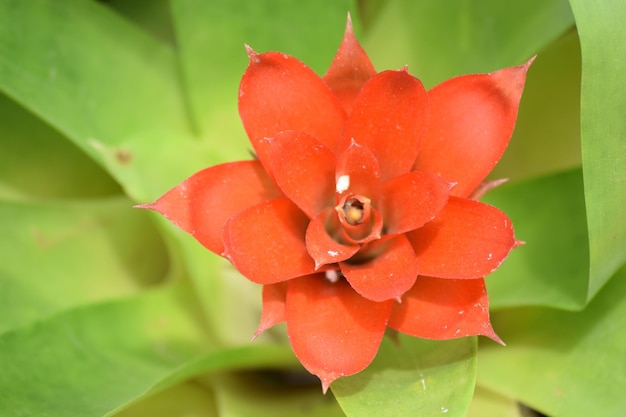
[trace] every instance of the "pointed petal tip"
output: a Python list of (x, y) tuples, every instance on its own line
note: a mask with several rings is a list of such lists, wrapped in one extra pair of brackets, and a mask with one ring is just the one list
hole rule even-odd
[(331, 384), (336, 378), (324, 378), (320, 377), (320, 379), (322, 387), (322, 391), (324, 395), (326, 395)]
[(506, 346), (505, 342), (497, 335), (491, 324), (492, 323), (486, 323), (488, 328), (487, 329), (482, 335), (487, 337), (499, 344), (503, 346)]
[(136, 205), (133, 206), (133, 208), (142, 209), (155, 210), (155, 204), (154, 202), (152, 203), (148, 203)]
[(351, 15), (350, 11), (347, 12), (347, 17), (346, 24), (345, 33), (353, 33), (353, 27)]
[(522, 246), (526, 244), (526, 241), (522, 241), (522, 240), (515, 239), (515, 241), (513, 247), (514, 248), (516, 248)]
[(247, 54), (249, 58), (250, 64), (256, 64), (260, 63), (260, 60), (259, 55), (250, 45), (246, 44), (244, 44), (245, 49)]
[(521, 65), (519, 66), (522, 68), (527, 71), (529, 67), (533, 64), (537, 57), (537, 55), (535, 55), (528, 60), (528, 61)]
[(506, 343), (497, 335), (493, 329), (491, 329), (491, 334), (487, 334), (485, 335), (497, 343), (504, 347), (506, 347)]
[(249, 342), (250, 343), (251, 343), (266, 330), (267, 330), (266, 328), (260, 325), (259, 326), (255, 332), (252, 336)]

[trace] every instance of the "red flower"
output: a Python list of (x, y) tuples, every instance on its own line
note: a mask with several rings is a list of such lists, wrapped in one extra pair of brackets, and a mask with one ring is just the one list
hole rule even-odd
[(421, 338), (446, 339), (482, 334), (500, 342), (491, 326), (483, 277), (497, 268), (517, 244), (510, 219), (499, 210), (470, 198), (502, 155), (512, 133), (529, 63), (487, 74), (456, 77), (426, 92), (420, 81), (405, 70), (376, 72), (355, 38), (349, 21), (343, 42), (328, 72), (322, 79), (294, 57), (274, 52), (259, 54), (248, 48), (250, 63), (240, 84), (239, 113), (258, 159), (223, 164), (200, 171), (150, 205), (141, 206), (158, 211), (213, 252), (228, 258), (245, 277), (264, 285), (262, 318), (257, 334), (284, 320), (293, 350), (304, 366), (321, 379), (324, 391), (338, 377), (358, 373), (372, 361), (387, 327)]

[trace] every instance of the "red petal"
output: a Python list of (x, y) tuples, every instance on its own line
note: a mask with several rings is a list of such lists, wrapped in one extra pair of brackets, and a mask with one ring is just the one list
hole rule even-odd
[(215, 253), (221, 255), (225, 249), (222, 240), (222, 230), (227, 220), (244, 209), (281, 196), (259, 162), (255, 161), (239, 161), (215, 166), (201, 171), (193, 175), (177, 186), (169, 191), (155, 202), (138, 207), (154, 210), (162, 214), (175, 225), (194, 236), (200, 243)]
[(335, 175), (336, 159), (332, 151), (314, 137), (300, 132), (289, 131), (280, 133), (270, 141), (269, 158), (272, 172), (277, 183), (281, 190), (311, 218), (315, 217), (321, 210), (334, 204), (335, 196)]
[(427, 138), (416, 162), (415, 168), (439, 174), (447, 180), (458, 183), (452, 191), (452, 195), (468, 197), (493, 168), (502, 155), (508, 144), (514, 128), (520, 99), (524, 86), (526, 74), (532, 60), (522, 66), (508, 68), (489, 74), (470, 75), (453, 78), (437, 86), (429, 91), (430, 116)]
[(288, 199), (282, 198), (263, 203), (248, 209), (231, 218), (226, 224), (224, 228), (223, 238), (227, 257), (240, 272), (252, 281), (262, 284), (271, 284), (287, 280), (298, 276), (310, 274), (315, 271), (315, 265), (313, 260), (307, 253), (304, 241), (306, 229), (309, 221), (304, 213)]
[(382, 213), (384, 220), (387, 234), (398, 234), (417, 229), (433, 219), (443, 208), (447, 202), (450, 184), (438, 176), (427, 172), (414, 171), (394, 178), (384, 184), (382, 190)]
[(407, 234), (415, 249), (420, 264), (420, 274), (441, 278), (462, 279), (474, 279), (483, 277), (497, 268), (504, 260), (512, 248), (516, 246), (516, 242), (511, 221), (503, 212), (486, 204), (457, 197), (450, 197), (449, 202), (434, 220), (423, 227)]
[(370, 149), (351, 141), (350, 145), (340, 155), (338, 159), (336, 171), (336, 191), (339, 196), (350, 194), (362, 195), (370, 199), (375, 206), (378, 203), (381, 185), (380, 178), (381, 175), (378, 161)]
[(261, 54), (249, 51), (250, 64), (241, 81), (239, 96), (239, 111), (246, 131), (259, 159), (267, 167), (268, 144), (264, 139), (273, 137), (281, 131), (294, 130), (307, 133), (319, 139), (332, 150), (336, 150), (343, 130), (346, 116), (341, 104), (326, 84), (308, 67), (296, 59), (287, 55), (273, 52)]
[(367, 254), (374, 254), (372, 259), (363, 263), (340, 262), (340, 269), (354, 290), (367, 299), (378, 302), (393, 299), (399, 300), (402, 295), (413, 286), (418, 275), (418, 261), (409, 240), (404, 235), (400, 235), (384, 241), (373, 242), (367, 249)]
[(263, 286), (262, 299), (263, 308), (259, 326), (253, 336), (253, 340), (266, 330), (277, 324), (285, 321), (285, 305), (287, 289), (287, 281)]
[(329, 69), (323, 79), (339, 99), (348, 114), (353, 102), (365, 82), (377, 73), (369, 58), (357, 40), (354, 34), (351, 20), (349, 16), (348, 18), (343, 40), (337, 53)]
[(401, 303), (394, 305), (388, 326), (400, 332), (416, 337), (440, 340), (444, 340), (473, 335), (483, 335), (489, 337), (497, 342), (503, 343), (495, 333), (490, 323), (488, 307), (488, 299), (483, 279), (461, 280), (450, 280), (419, 276), (413, 288), (404, 295)]
[(317, 269), (323, 265), (334, 263), (346, 260), (356, 253), (360, 249), (360, 245), (356, 244), (343, 244), (338, 242), (332, 237), (328, 233), (326, 229), (329, 216), (336, 216), (335, 212), (333, 208), (328, 208), (313, 219), (310, 222), (306, 232), (306, 246), (309, 254), (315, 261)]
[(417, 157), (422, 141), (425, 136), (428, 113), (428, 97), (420, 81), (405, 70), (398, 71), (384, 71), (370, 79), (364, 86), (354, 102), (346, 127), (343, 145), (344, 148), (348, 146), (351, 139), (372, 150), (379, 162), (383, 181), (410, 171)]
[(325, 392), (333, 381), (340, 377), (358, 373), (370, 364), (376, 354), (384, 333), (393, 302), (376, 303), (361, 297), (343, 280), (333, 283), (328, 282), (322, 273), (289, 281), (286, 306), (287, 330), (292, 348), (295, 354), (306, 369), (320, 378)]

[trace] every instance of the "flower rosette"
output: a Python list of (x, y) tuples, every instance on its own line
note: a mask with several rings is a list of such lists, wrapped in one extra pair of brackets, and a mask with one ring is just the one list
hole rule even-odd
[(276, 52), (258, 53), (247, 47), (250, 62), (240, 84), (239, 112), (257, 159), (221, 164), (196, 173), (151, 204), (140, 206), (158, 211), (213, 252), (226, 258), (249, 280), (263, 285), (263, 312), (257, 334), (285, 320), (292, 349), (305, 368), (320, 378), (324, 392), (337, 377), (358, 373), (373, 361), (387, 327), (415, 337), (441, 340), (481, 334), (500, 342), (490, 323), (484, 277), (498, 267), (517, 244), (512, 224), (504, 212), (475, 200), (491, 184), (483, 182), (505, 150), (512, 133), (529, 63), (491, 73), (461, 76), (446, 81), (427, 92), (420, 81), (405, 69), (377, 72), (358, 43), (348, 22), (344, 39), (327, 73), (322, 78), (292, 56)]

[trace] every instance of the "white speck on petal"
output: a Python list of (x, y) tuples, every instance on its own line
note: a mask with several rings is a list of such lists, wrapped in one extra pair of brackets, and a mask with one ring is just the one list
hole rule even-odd
[(488, 256), (488, 258), (486, 259), (491, 260), (493, 258), (493, 254), (491, 253), (489, 253)]
[(326, 279), (332, 283), (336, 283), (339, 279), (339, 275), (337, 271), (335, 270), (329, 270), (325, 272), (325, 275)]
[(334, 257), (338, 256), (339, 252), (330, 250), (327, 252), (329, 256)]
[(345, 191), (349, 188), (350, 184), (350, 176), (348, 175), (342, 175), (337, 179), (336, 186), (336, 192), (341, 193)]

